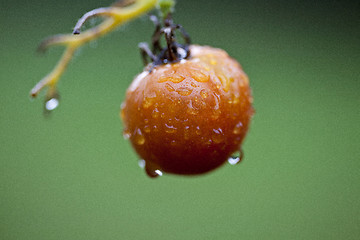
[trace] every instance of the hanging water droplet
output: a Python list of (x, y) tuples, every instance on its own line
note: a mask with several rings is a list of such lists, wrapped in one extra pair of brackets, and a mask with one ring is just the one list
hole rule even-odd
[(59, 100), (55, 98), (51, 98), (50, 100), (46, 101), (45, 106), (45, 107), (47, 111), (51, 111), (58, 107), (59, 103)]
[(162, 171), (158, 169), (153, 170), (147, 166), (145, 164), (145, 171), (147, 175), (151, 178), (155, 178), (163, 175)]
[(143, 169), (145, 168), (146, 163), (144, 159), (140, 159), (138, 162), (139, 167)]
[(243, 152), (240, 148), (239, 153), (239, 155), (237, 156), (233, 156), (228, 158), (228, 162), (232, 165), (235, 165), (239, 163), (243, 160), (243, 156), (244, 156)]
[(232, 165), (234, 165), (240, 162), (240, 158), (238, 157), (230, 157), (229, 159), (228, 157), (228, 162)]

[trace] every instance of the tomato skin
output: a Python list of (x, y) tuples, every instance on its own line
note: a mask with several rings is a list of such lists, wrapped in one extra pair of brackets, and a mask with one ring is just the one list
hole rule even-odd
[(239, 150), (249, 127), (251, 117), (253, 113), (251, 91), (248, 78), (238, 63), (222, 50), (206, 46), (190, 45), (191, 57), (176, 63), (156, 66), (150, 74), (147, 69), (136, 77), (127, 91), (125, 101), (122, 105), (121, 114), (124, 124), (124, 136), (128, 137), (139, 156), (146, 161), (146, 170), (149, 175), (156, 170), (169, 173), (187, 175), (201, 174), (213, 170), (227, 161), (231, 154)]

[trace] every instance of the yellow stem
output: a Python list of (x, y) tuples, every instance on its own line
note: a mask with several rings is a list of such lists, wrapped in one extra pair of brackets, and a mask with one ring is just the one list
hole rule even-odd
[(67, 46), (65, 51), (61, 58), (53, 70), (44, 78), (31, 90), (30, 95), (35, 98), (44, 87), (49, 87), (48, 95), (56, 92), (56, 85), (71, 59), (75, 51), (81, 46), (88, 42), (98, 38), (108, 33), (117, 27), (149, 11), (155, 7), (157, 3), (157, 0), (135, 0), (133, 4), (122, 8), (115, 6), (106, 8), (96, 9), (94, 16), (105, 16), (110, 18), (103, 21), (101, 24), (78, 35), (67, 34), (54, 36), (45, 40), (39, 47), (44, 50), (50, 46), (57, 45), (63, 45)]

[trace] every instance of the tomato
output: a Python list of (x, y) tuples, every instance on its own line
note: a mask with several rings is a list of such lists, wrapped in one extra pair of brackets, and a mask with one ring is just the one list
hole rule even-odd
[(154, 177), (164, 172), (174, 174), (189, 175), (202, 174), (210, 171), (222, 165), (234, 152), (239, 151), (249, 127), (250, 121), (254, 111), (252, 105), (252, 96), (248, 78), (237, 61), (232, 58), (223, 50), (206, 46), (190, 45), (191, 56), (178, 62), (156, 66), (152, 69), (147, 68), (135, 78), (127, 91), (125, 100), (122, 106), (120, 114), (124, 124), (124, 136), (129, 139), (137, 153), (145, 162), (145, 170), (149, 176)]

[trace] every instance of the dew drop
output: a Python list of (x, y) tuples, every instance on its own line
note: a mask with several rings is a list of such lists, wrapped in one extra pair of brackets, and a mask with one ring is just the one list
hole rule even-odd
[(175, 88), (168, 83), (167, 84), (166, 82), (165, 87), (169, 92), (175, 91)]
[(184, 139), (187, 140), (188, 140), (190, 136), (189, 137), (190, 133), (190, 127), (189, 126), (185, 126), (184, 131)]
[(215, 120), (219, 118), (221, 114), (221, 111), (219, 110), (215, 111), (213, 111), (213, 115), (212, 113), (211, 117), (214, 121)]
[(145, 125), (143, 129), (145, 133), (150, 133), (151, 129), (149, 125)]
[(191, 114), (192, 115), (197, 115), (199, 112), (193, 108), (187, 108), (187, 113)]
[(155, 98), (153, 98), (145, 97), (145, 98), (142, 104), (144, 109), (147, 109), (152, 106), (155, 100)]
[(152, 114), (151, 114), (153, 118), (158, 118), (159, 114), (159, 111), (156, 107), (152, 112)]
[(193, 90), (186, 87), (181, 87), (176, 90), (176, 91), (179, 95), (186, 96), (190, 95), (191, 94)]
[(166, 123), (165, 124), (165, 128), (166, 126), (165, 131), (167, 133), (175, 133), (177, 130), (177, 128), (172, 125), (170, 125)]
[(172, 140), (170, 143), (171, 146), (176, 146), (177, 144), (176, 140)]
[(196, 115), (200, 112), (198, 110), (194, 108), (192, 100), (189, 100), (188, 104), (187, 105), (187, 113), (192, 115)]
[(191, 82), (190, 85), (194, 88), (198, 87), (198, 85), (193, 82)]
[(238, 97), (234, 97), (233, 103), (235, 104), (239, 104), (240, 100), (240, 98)]
[(233, 133), (236, 134), (240, 134), (243, 126), (242, 122), (241, 121), (237, 123), (233, 130)]
[(240, 162), (240, 158), (238, 157), (230, 157), (229, 159), (228, 157), (228, 162), (232, 165), (234, 165)]
[(224, 141), (224, 136), (223, 132), (221, 128), (217, 128), (219, 129), (213, 129), (213, 132), (212, 139), (214, 142), (215, 143), (220, 143)]
[(145, 138), (142, 133), (140, 129), (138, 127), (135, 133), (134, 140), (137, 145), (143, 145), (145, 142)]
[(51, 111), (58, 107), (59, 103), (59, 100), (55, 98), (51, 98), (50, 100), (46, 101), (45, 106), (46, 110)]
[(238, 163), (242, 162), (243, 158), (244, 155), (242, 150), (239, 151), (239, 156), (233, 156), (228, 158), (228, 160), (229, 164), (234, 165), (238, 164)]
[(200, 127), (198, 126), (197, 125), (195, 132), (197, 135), (200, 135), (201, 133)]
[(151, 178), (155, 178), (163, 175), (162, 171), (158, 169), (154, 170), (150, 169), (146, 164), (145, 167), (145, 171), (147, 175)]
[(139, 167), (143, 169), (145, 168), (146, 163), (144, 159), (140, 159), (138, 162)]
[(195, 70), (191, 72), (191, 74), (194, 80), (195, 80), (199, 82), (206, 82), (208, 81), (210, 77), (209, 76), (206, 72), (201, 69), (193, 69)]
[(155, 170), (155, 172), (158, 176), (162, 176), (163, 175), (162, 171), (158, 170)]
[(127, 140), (131, 137), (131, 133), (127, 130), (124, 130), (123, 132), (123, 136), (125, 140)]
[(204, 99), (206, 99), (208, 96), (208, 94), (206, 90), (204, 89), (203, 88), (200, 92), (201, 97)]
[(181, 76), (173, 74), (175, 73), (173, 72), (169, 74), (166, 74), (158, 79), (159, 84), (160, 83), (168, 81), (170, 81), (174, 83), (178, 83), (182, 82), (185, 78)]

